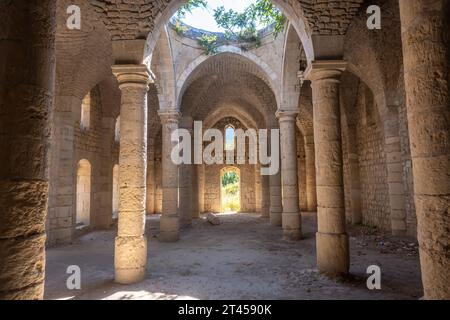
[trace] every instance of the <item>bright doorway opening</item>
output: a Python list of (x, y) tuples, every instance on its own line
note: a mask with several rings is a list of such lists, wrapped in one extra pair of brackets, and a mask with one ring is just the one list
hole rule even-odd
[(226, 167), (221, 170), (221, 175), (220, 179), (221, 187), (221, 211), (225, 213), (235, 212), (239, 212), (241, 208), (240, 175), (240, 169), (233, 167)]

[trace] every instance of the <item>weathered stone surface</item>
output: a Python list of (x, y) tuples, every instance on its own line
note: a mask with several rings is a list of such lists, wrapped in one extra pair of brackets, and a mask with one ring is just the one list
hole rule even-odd
[(215, 225), (220, 225), (221, 223), (221, 221), (219, 217), (213, 213), (208, 213), (206, 217), (207, 220), (210, 224)]

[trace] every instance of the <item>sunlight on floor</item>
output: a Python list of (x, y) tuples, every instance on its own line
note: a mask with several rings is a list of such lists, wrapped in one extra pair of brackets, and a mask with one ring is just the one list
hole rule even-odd
[(173, 295), (162, 293), (153, 293), (143, 290), (139, 291), (120, 291), (106, 297), (101, 300), (198, 300), (200, 299), (189, 296), (183, 296)]

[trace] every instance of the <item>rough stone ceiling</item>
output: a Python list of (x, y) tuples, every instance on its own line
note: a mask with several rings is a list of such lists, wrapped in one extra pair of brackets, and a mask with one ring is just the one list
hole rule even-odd
[[(238, 54), (230, 53), (222, 53), (209, 58), (192, 71), (183, 86), (186, 89), (193, 83), (200, 78), (205, 76), (211, 76), (215, 79), (221, 78), (221, 81), (225, 83), (235, 79), (229, 79), (230, 77), (237, 78), (242, 75), (244, 76), (248, 74), (253, 75), (265, 83), (270, 88), (273, 90), (276, 88), (271, 88), (271, 84), (265, 72), (256, 64), (249, 60), (245, 57)], [(182, 96), (186, 90), (181, 90), (181, 94)]]
[(76, 96), (82, 99), (87, 93), (94, 86), (111, 75), (112, 53), (112, 47), (109, 33), (103, 24), (87, 2), (83, 1), (79, 4), (83, 13), (83, 26), (81, 30), (69, 30), (66, 25), (66, 13), (67, 7), (73, 2), (68, 0), (57, 0), (57, 25), (55, 46), (56, 48), (56, 85), (57, 95), (68, 96)]
[[(111, 34), (113, 40), (125, 40), (141, 38), (145, 39), (149, 33), (155, 29), (157, 18), (168, 19), (176, 10), (182, 2), (181, 0), (89, 0), (101, 17), (105, 25)], [(353, 17), (358, 11), (363, 0), (325, 0), (321, 1), (313, 0), (273, 0), (274, 4), (280, 4), (281, 7), (299, 8), (299, 12), (291, 13), (290, 16), (295, 17), (299, 19), (303, 17), (307, 22), (312, 33), (319, 34), (345, 34), (346, 31)]]
[(216, 78), (207, 76), (196, 81), (188, 90), (183, 98), (181, 110), (183, 114), (190, 114), (198, 119), (203, 119), (212, 111), (220, 105), (232, 105), (236, 106), (247, 107), (249, 113), (253, 115), (255, 121), (262, 118), (266, 119), (270, 114), (274, 114), (276, 109), (276, 104), (275, 99), (269, 88), (257, 78), (251, 75), (236, 76), (240, 78), (228, 77), (229, 78), (222, 77)]
[(274, 114), (277, 106), (274, 94), (266, 82), (262, 79), (263, 75), (256, 65), (234, 54), (225, 54), (214, 56), (198, 67), (187, 81), (188, 85), (182, 98), (181, 111), (184, 114), (189, 114), (198, 119), (204, 119), (211, 112), (220, 105), (239, 106), (246, 108), (248, 113), (254, 115), (253, 120), (263, 125), (267, 118)]

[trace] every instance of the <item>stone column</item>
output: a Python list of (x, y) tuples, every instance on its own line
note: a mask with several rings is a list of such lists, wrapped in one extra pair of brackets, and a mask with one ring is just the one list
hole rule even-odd
[(306, 185), (307, 205), (307, 209), (310, 213), (317, 210), (316, 181), (315, 162), (315, 153), (314, 136), (304, 136), (305, 150), (306, 172)]
[(316, 235), (317, 259), (319, 271), (330, 275), (345, 274), (349, 272), (349, 244), (345, 226), (345, 207), (343, 183), (343, 163), (342, 156), (339, 95), (340, 77), (346, 66), (345, 61), (318, 61), (312, 63), (307, 72), (309, 78), (312, 82), (314, 118), (314, 133), (316, 168), (316, 183), (318, 207), (318, 231)]
[(265, 218), (269, 218), (270, 216), (270, 179), (268, 175), (265, 175), (261, 176), (261, 217)]
[(155, 213), (155, 183), (156, 185), (155, 178), (155, 137), (148, 137), (148, 152), (147, 175), (147, 200), (146, 211), (147, 215)]
[(280, 125), (281, 176), (282, 188), (282, 201), (283, 205), (282, 218), (283, 235), (285, 239), (296, 240), (301, 239), (301, 218), (299, 206), (298, 170), (297, 153), (296, 128), (296, 118), (298, 113), (293, 111), (278, 111), (277, 115)]
[[(180, 174), (179, 181), (179, 205), (180, 227), (187, 227), (192, 225), (193, 207), (193, 168), (194, 164), (181, 164), (179, 167)], [(180, 127), (190, 132), (191, 137), (193, 137), (193, 122), (191, 117), (183, 117), (180, 121)], [(193, 146), (192, 140), (190, 142), (191, 146)]]
[(450, 238), (449, 234), (450, 224), (450, 99), (449, 83), (450, 54), (448, 29), (450, 29), (450, 8), (448, 0), (400, 0), (400, 11), (404, 60), (405, 83), (408, 121), (413, 169), (415, 200), (418, 225), (418, 237), (425, 299), (450, 299)]
[(146, 192), (147, 146), (147, 92), (149, 88), (150, 73), (145, 65), (116, 65), (111, 68), (117, 78), (121, 92), (120, 129), (120, 147), (119, 164), (120, 198), (118, 228), (118, 234), (115, 241), (115, 281), (124, 284), (137, 283), (145, 278), (147, 258), (147, 240), (145, 236)]
[(281, 167), (277, 174), (271, 175), (269, 179), (270, 185), (270, 224), (273, 226), (282, 226), (282, 210), (283, 212), (281, 193)]
[(178, 129), (178, 123), (180, 116), (180, 112), (173, 110), (169, 110), (167, 111), (160, 111), (159, 114), (162, 124), (162, 198), (162, 214), (160, 222), (160, 229), (159, 240), (166, 242), (174, 242), (179, 240), (179, 232), (180, 226), (178, 210), (178, 166), (171, 160), (171, 153), (174, 147), (176, 147), (176, 142), (171, 142), (171, 136), (174, 131)]
[(200, 216), (200, 206), (199, 191), (198, 193), (199, 187), (199, 175), (198, 171), (200, 166), (192, 164), (192, 169), (192, 184), (191, 184), (193, 196), (192, 197), (192, 219), (198, 219)]
[(255, 197), (255, 212), (258, 213), (262, 213), (262, 179), (261, 175), (260, 166), (259, 164), (255, 165), (254, 166), (254, 175), (255, 184), (254, 182), (255, 188), (255, 193), (254, 191)]
[(205, 200), (204, 202), (205, 196), (204, 198), (205, 192), (205, 166), (204, 164), (200, 164), (198, 165), (197, 166), (197, 176), (198, 182), (197, 187), (198, 185), (198, 198), (199, 214), (204, 213), (205, 211)]
[(0, 1), (0, 17), (2, 24), (0, 31), (0, 187), (0, 300), (19, 299), (42, 299), (44, 291), (45, 263), (45, 225), (47, 210), (49, 180), (48, 175), (49, 140), (51, 131), (50, 122), (54, 89), (55, 53), (55, 1), (47, 0), (19, 0), (15, 1)]

